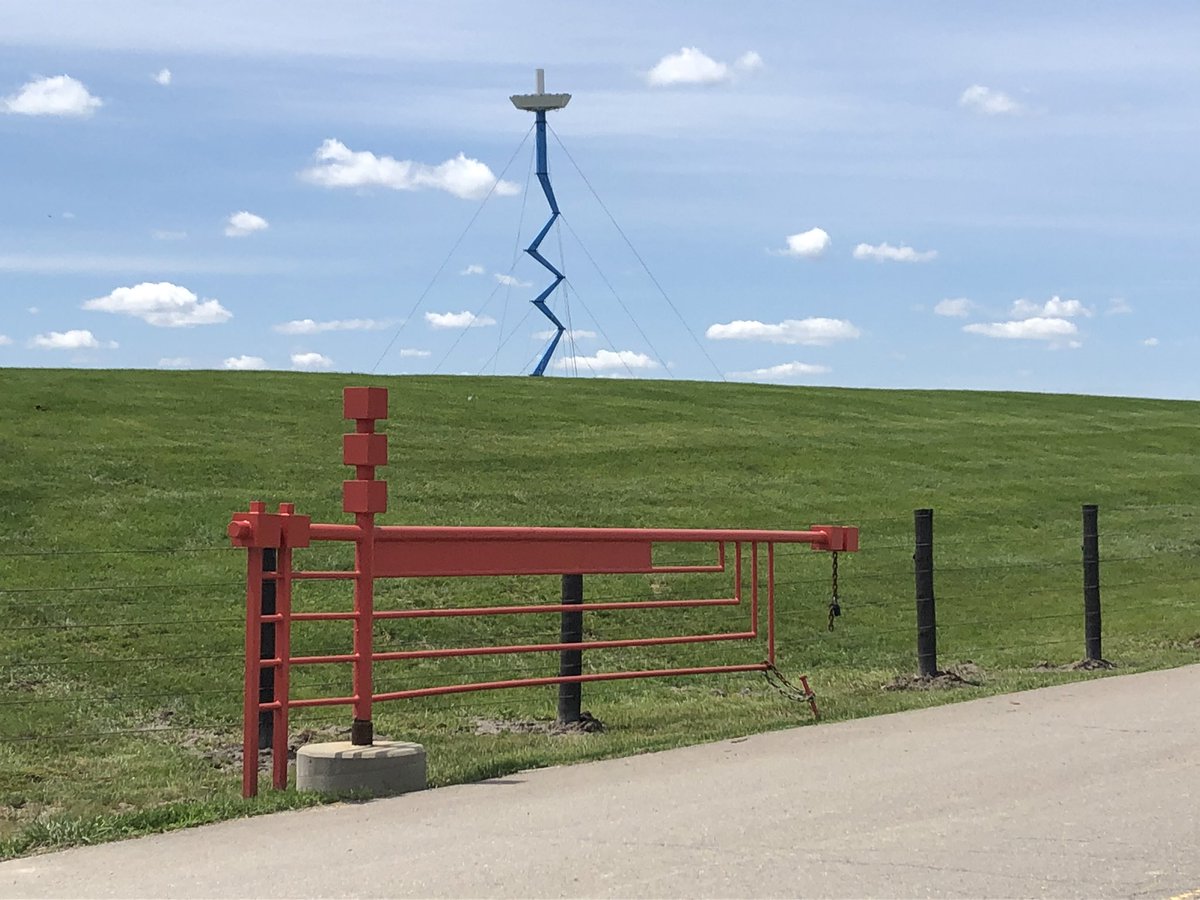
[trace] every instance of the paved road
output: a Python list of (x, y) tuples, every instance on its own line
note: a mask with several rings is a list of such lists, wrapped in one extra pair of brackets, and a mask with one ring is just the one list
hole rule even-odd
[(1087, 897), (1171, 897), (1200, 890), (1200, 765), (1200, 665), (1175, 670), (1104, 679), (900, 714), (776, 733), (638, 757), (546, 770), (366, 804), (327, 807), (232, 822), (119, 843), (0, 863), (0, 895), (28, 897), (572, 896)]

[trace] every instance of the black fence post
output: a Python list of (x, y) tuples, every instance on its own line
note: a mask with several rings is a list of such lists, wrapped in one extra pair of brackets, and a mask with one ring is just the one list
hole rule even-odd
[[(559, 683), (557, 718), (559, 724), (570, 724), (581, 720), (581, 684), (577, 682)], [(580, 643), (583, 636), (583, 611), (565, 611), (561, 613), (560, 643)], [(562, 575), (561, 599), (564, 605), (583, 604), (583, 574)], [(582, 650), (560, 650), (559, 676), (576, 676), (582, 674)]]
[[(277, 548), (263, 548), (262, 559), (261, 612), (265, 616), (276, 614), (276, 580), (266, 575), (277, 571)], [(260, 659), (265, 660), (275, 659), (276, 650), (276, 622), (262, 622), (260, 626)], [(273, 735), (274, 715), (271, 710), (259, 712), (259, 750), (270, 749), (273, 745)], [(274, 689), (275, 671), (273, 667), (265, 666), (260, 668), (259, 677), (259, 698), (262, 703), (274, 702)]]
[(1083, 588), (1086, 659), (1090, 661), (1102, 661), (1100, 569), (1098, 533), (1098, 506), (1085, 504), (1082, 508), (1083, 532), (1082, 554), (1083, 558)]
[(914, 511), (915, 539), (914, 563), (917, 635), (917, 653), (920, 676), (932, 677), (938, 675), (935, 597), (934, 593), (933, 528), (933, 509), (919, 509)]

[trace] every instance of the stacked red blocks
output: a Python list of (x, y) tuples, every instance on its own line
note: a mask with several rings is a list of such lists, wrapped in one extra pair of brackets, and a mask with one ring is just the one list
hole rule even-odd
[(388, 394), (385, 388), (363, 387), (349, 387), (344, 389), (343, 404), (343, 418), (354, 420), (356, 424), (355, 432), (343, 436), (343, 463), (356, 468), (356, 479), (343, 482), (343, 510), (348, 513), (361, 514), (385, 513), (387, 506), (387, 486), (385, 481), (375, 480), (375, 467), (387, 464), (387, 436), (375, 432), (376, 420), (388, 418)]

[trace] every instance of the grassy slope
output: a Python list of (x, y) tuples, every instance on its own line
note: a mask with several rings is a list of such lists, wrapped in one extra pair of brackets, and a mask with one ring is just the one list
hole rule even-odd
[[(860, 391), (695, 383), (456, 378), (357, 378), (392, 388), (390, 523), (800, 527), (823, 521), (861, 524), (864, 552), (842, 564), (846, 614), (832, 635), (823, 629), (829, 564), (823, 554), (780, 553), (780, 635), (784, 670), (810, 672), (829, 717), (862, 715), (1078, 676), (1030, 669), (1037, 661), (1067, 662), (1080, 656), (1078, 517), (1082, 501), (1102, 507), (1106, 652), (1127, 670), (1194, 660), (1200, 466), (1195, 455), (1196, 403), (1013, 394)], [(88, 737), (59, 742), (0, 741), (0, 836), (17, 835), (9, 850), (122, 829), (62, 827), (70, 817), (136, 812), (169, 800), (193, 803), (175, 822), (236, 811), (236, 773), (211, 762), (238, 739), (241, 556), (221, 548), (228, 515), (252, 498), (293, 502), (319, 520), (340, 521), (340, 394), (346, 375), (0, 370), (0, 589), (0, 717), (0, 738), (155, 729), (154, 735)], [(610, 726), (607, 734), (563, 739), (524, 734), (474, 735), (473, 717), (544, 718), (552, 713), (552, 691), (530, 689), (381, 707), (377, 730), (425, 742), (439, 784), (559, 761), (630, 752), (807, 721), (805, 715), (751, 678), (634, 682), (585, 687), (585, 704)], [(939, 623), (943, 664), (970, 659), (983, 668), (983, 686), (952, 693), (880, 692), (882, 682), (911, 668), (911, 510), (923, 505), (937, 509)], [(555, 631), (549, 620), (443, 622), (380, 628), (376, 640), (387, 647), (546, 639)], [(554, 593), (552, 578), (390, 585), (382, 593), (385, 603), (506, 600)], [(727, 614), (642, 613), (590, 615), (589, 635), (618, 637), (734, 626)], [(553, 661), (486, 659), (381, 672), (384, 688), (498, 674), (501, 668), (544, 673)], [(588, 655), (593, 666), (758, 659), (755, 648), (720, 646)], [(590, 578), (588, 596), (689, 595), (705, 582)], [(346, 632), (333, 627), (297, 634), (297, 652), (342, 649)], [(314, 669), (297, 683), (302, 692), (343, 692), (346, 673)], [(176, 553), (27, 555), (23, 552), (162, 548)], [(300, 602), (315, 608), (346, 599), (314, 589)], [(298, 719), (298, 725), (341, 722), (341, 711)], [(306, 564), (343, 564), (344, 558), (320, 549)], [(125, 590), (12, 591), (16, 588), (91, 588), (125, 585)]]

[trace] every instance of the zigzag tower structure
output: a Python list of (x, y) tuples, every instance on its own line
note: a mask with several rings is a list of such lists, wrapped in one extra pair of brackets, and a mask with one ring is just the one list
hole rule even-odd
[(565, 327), (545, 303), (566, 277), (540, 253), (539, 247), (561, 214), (551, 184), (547, 165), (546, 116), (547, 111), (565, 108), (571, 98), (569, 93), (545, 93), (544, 69), (538, 68), (536, 72), (536, 93), (510, 96), (511, 101), (517, 109), (535, 112), (536, 142), (536, 174), (550, 209), (550, 217), (525, 251), (551, 273), (554, 280), (531, 302), (553, 324), (556, 330), (549, 344), (531, 374), (536, 377), (543, 375), (565, 331)]

